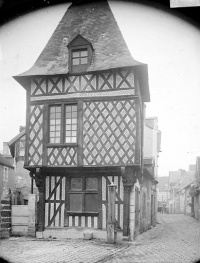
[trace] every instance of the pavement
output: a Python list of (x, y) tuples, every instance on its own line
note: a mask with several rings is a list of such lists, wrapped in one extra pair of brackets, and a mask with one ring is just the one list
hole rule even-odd
[(182, 215), (177, 215), (159, 214), (158, 217), (159, 224), (155, 227), (140, 235), (132, 242), (123, 242), (111, 245), (99, 240), (75, 240), (71, 239), (59, 240), (56, 239), (40, 240), (32, 238), (19, 237), (17, 238), (13, 237), (6, 239), (0, 240), (0, 256), (12, 263), (35, 263), (33, 262), (47, 263), (56, 262), (61, 263), (65, 263), (69, 262), (74, 263), (154, 263), (193, 263), (200, 259), (200, 222), (188, 216)]

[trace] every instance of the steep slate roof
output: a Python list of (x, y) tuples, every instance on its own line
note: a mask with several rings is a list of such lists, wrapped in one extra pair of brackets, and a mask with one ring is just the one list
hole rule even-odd
[(80, 5), (71, 5), (58, 25), (50, 39), (35, 63), (29, 70), (19, 75), (14, 77), (20, 84), (25, 85), (22, 77), (31, 76), (65, 74), (69, 73), (68, 56), (68, 49), (67, 45), (79, 34), (91, 43), (94, 49), (94, 53), (91, 65), (88, 67), (87, 72), (97, 71), (110, 69), (127, 67), (138, 66), (139, 76), (141, 80), (141, 85), (145, 87), (147, 94), (145, 101), (149, 101), (148, 72), (147, 65), (139, 62), (133, 59), (129, 51), (107, 1), (99, 1)]
[(10, 161), (5, 158), (4, 158), (2, 154), (0, 154), (0, 165), (1, 165), (12, 168), (14, 169), (14, 168), (10, 162)]

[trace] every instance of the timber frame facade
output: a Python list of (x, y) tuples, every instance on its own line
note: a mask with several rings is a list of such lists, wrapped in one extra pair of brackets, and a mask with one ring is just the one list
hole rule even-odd
[[(130, 232), (130, 192), (137, 180), (141, 181), (143, 168), (143, 142), (144, 102), (149, 101), (148, 78), (147, 66), (132, 59), (113, 15), (107, 2), (103, 1), (98, 3), (88, 3), (80, 5), (72, 4), (69, 8), (38, 59), (30, 70), (14, 77), (27, 90), (26, 137), (25, 168), (29, 170), (31, 177), (35, 179), (39, 192), (38, 232), (42, 232), (49, 228), (91, 228), (105, 230), (107, 222), (107, 204), (108, 186), (112, 181), (117, 185), (116, 202), (116, 213), (117, 229), (123, 231), (123, 236), (128, 236)], [(60, 43), (56, 42), (60, 37)]]

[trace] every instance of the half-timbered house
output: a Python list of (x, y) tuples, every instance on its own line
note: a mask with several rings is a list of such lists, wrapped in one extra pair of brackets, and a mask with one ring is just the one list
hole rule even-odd
[(105, 230), (107, 218), (107, 187), (112, 181), (117, 185), (116, 202), (116, 211), (117, 229), (121, 231), (124, 236), (128, 236), (130, 231), (130, 201), (131, 203), (130, 192), (135, 182), (141, 178), (143, 152), (142, 154), (143, 141), (144, 103), (149, 101), (148, 72), (147, 65), (133, 59), (124, 40), (113, 14), (107, 1), (78, 4), (73, 2), (61, 20), (47, 44), (32, 68), (14, 78), (26, 89), (27, 97), (26, 141), (25, 168), (31, 172), (31, 176), (35, 178), (39, 191), (39, 207), (38, 230), (44, 236), (52, 230), (59, 230), (61, 234), (67, 236), (68, 230), (79, 228), (92, 228), (97, 238), (99, 231), (94, 230)]

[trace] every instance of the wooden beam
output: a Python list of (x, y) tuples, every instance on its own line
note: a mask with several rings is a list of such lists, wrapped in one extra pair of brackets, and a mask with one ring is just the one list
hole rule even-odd
[(48, 105), (46, 104), (44, 104), (43, 111), (43, 149), (42, 162), (43, 166), (47, 166), (47, 148), (46, 146), (48, 142)]
[(26, 128), (25, 145), (25, 159), (24, 166), (28, 166), (29, 164), (29, 153), (28, 155), (29, 147), (29, 134), (30, 118), (30, 91), (31, 87), (26, 90)]
[(80, 101), (78, 103), (78, 122), (77, 139), (78, 144), (77, 155), (77, 162), (78, 166), (83, 166), (83, 103), (84, 102)]
[(39, 203), (38, 220), (38, 231), (40, 232), (44, 231), (45, 217), (45, 175), (41, 173), (41, 169), (40, 168), (36, 168), (36, 172), (35, 176), (36, 180), (36, 186), (38, 187), (39, 193)]

